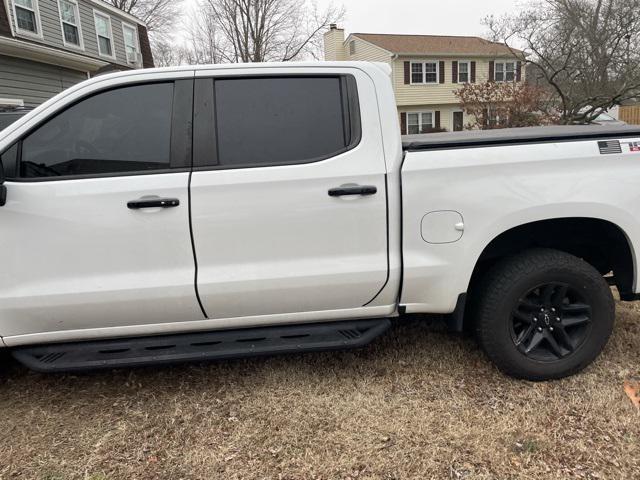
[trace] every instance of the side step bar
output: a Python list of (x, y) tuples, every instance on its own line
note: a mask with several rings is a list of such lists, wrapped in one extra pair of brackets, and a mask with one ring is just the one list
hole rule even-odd
[(17, 360), (33, 370), (44, 372), (65, 372), (95, 369), (113, 368), (237, 358), (285, 353), (347, 349), (365, 346), (392, 326), (390, 319), (376, 319), (267, 327), (123, 339), (54, 344), (12, 349), (12, 354)]

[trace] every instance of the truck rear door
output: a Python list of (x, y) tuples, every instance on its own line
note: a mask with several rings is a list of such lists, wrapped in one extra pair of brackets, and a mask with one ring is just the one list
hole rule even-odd
[[(194, 169), (191, 181), (191, 217), (197, 265), (197, 290), (207, 317), (219, 319), (296, 313), (338, 311), (345, 317), (367, 304), (384, 285), (387, 277), (387, 222), (384, 156), (374, 86), (369, 77), (356, 69), (321, 69), (317, 75), (289, 68), (284, 70), (272, 69), (196, 72), (194, 111)], [(316, 315), (312, 319), (322, 319), (325, 315)]]

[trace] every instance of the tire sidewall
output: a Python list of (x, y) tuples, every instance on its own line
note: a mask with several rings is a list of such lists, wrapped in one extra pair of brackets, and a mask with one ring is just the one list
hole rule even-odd
[[(549, 266), (522, 276), (508, 286), (494, 312), (484, 312), (483, 325), (495, 336), (489, 343), (499, 350), (504, 363), (509, 366), (510, 373), (516, 376), (534, 379), (560, 378), (581, 369), (596, 358), (606, 343), (613, 327), (614, 307), (609, 287), (599, 274), (594, 277), (593, 272), (581, 270)], [(557, 361), (547, 362), (531, 359), (517, 349), (511, 335), (512, 313), (521, 298), (528, 292), (537, 286), (553, 282), (567, 283), (573, 288), (581, 292), (591, 308), (591, 321), (584, 340), (578, 348), (566, 357)], [(583, 267), (593, 268), (585, 263)]]

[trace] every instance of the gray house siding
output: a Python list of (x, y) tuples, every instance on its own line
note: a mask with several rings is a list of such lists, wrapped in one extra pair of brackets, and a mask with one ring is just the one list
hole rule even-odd
[[(39, 11), (42, 27), (43, 39), (37, 38), (32, 36), (22, 35), (16, 31), (16, 24), (13, 6), (13, 0), (9, 0), (9, 17), (18, 38), (23, 38), (47, 45), (83, 54), (91, 57), (108, 61), (123, 66), (129, 66), (126, 59), (122, 26), (123, 20), (110, 10), (102, 9), (97, 5), (89, 1), (78, 0), (78, 5), (80, 17), (80, 28), (84, 45), (84, 50), (70, 46), (65, 46), (63, 42), (58, 0), (38, 0)], [(115, 54), (115, 58), (99, 56), (94, 17), (94, 10), (110, 17), (113, 36), (113, 47)], [(134, 22), (125, 20), (124, 22), (135, 26)]]
[(22, 99), (27, 106), (37, 106), (65, 89), (87, 79), (87, 73), (56, 66), (5, 56), (0, 56), (0, 98)]

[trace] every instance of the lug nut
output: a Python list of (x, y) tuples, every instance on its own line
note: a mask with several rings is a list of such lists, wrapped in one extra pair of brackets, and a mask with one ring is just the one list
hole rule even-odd
[(544, 330), (540, 327), (539, 326), (537, 330), (539, 331), (537, 332), (541, 332)]
[(540, 312), (544, 312), (544, 308), (540, 308)]
[(553, 312), (557, 311), (555, 309), (555, 308), (552, 307), (551, 310)]
[(558, 323), (559, 321), (560, 323), (561, 319), (560, 317), (556, 317), (556, 319), (555, 319)]
[(554, 328), (553, 327), (549, 327), (550, 331), (554, 331)]
[(534, 317), (533, 320), (534, 323), (537, 323), (538, 322), (538, 318), (536, 317)]

